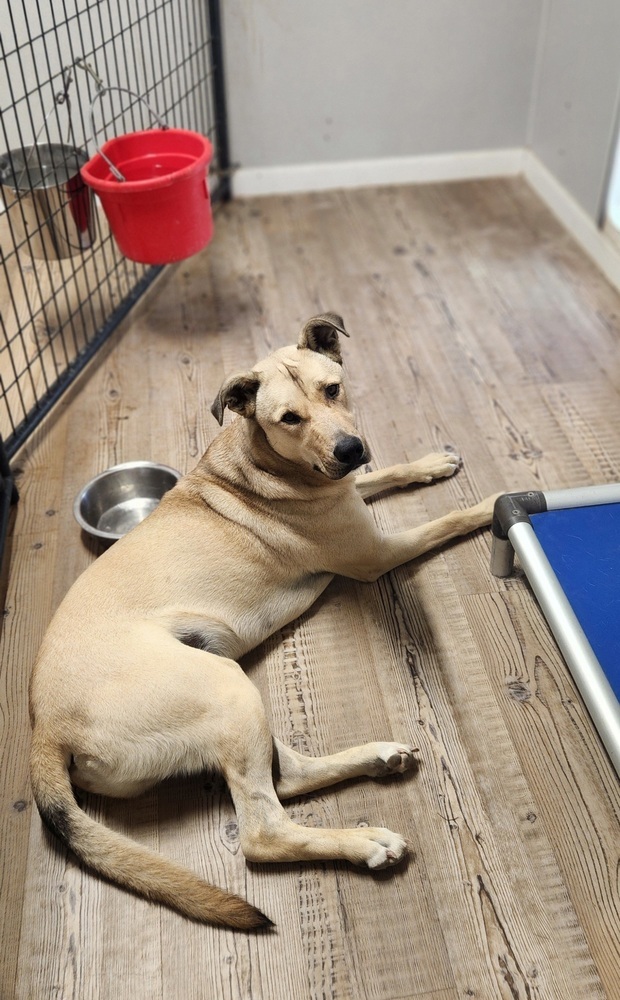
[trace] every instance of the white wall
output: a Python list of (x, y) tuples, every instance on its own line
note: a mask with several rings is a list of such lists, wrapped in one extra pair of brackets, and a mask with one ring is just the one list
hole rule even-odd
[(620, 0), (223, 0), (228, 101), (232, 159), (246, 169), (349, 161), (530, 148), (592, 219), (598, 219), (616, 133), (620, 84)]
[(603, 208), (605, 189), (617, 132), (617, 118), (620, 93), (620, 3), (616, 0), (545, 0), (540, 36), (539, 52), (532, 96), (532, 113), (527, 143), (549, 170), (595, 220)]
[(227, 90), (233, 160), (246, 167), (431, 154), (522, 146), (527, 126), (542, 4), (542, 0), (350, 0), (225, 0), (223, 6), (226, 55)]

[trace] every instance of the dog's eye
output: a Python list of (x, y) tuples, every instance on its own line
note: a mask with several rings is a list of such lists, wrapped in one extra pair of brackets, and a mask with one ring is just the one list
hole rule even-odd
[(339, 395), (340, 389), (340, 383), (335, 383), (326, 386), (325, 391), (326, 395), (330, 398), (335, 398)]
[(291, 425), (295, 425), (301, 423), (301, 417), (293, 412), (291, 411), (286, 411), (281, 418), (281, 422)]

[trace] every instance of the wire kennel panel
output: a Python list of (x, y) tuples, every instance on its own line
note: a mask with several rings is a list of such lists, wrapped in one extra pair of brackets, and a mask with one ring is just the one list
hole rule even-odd
[(219, 10), (219, 0), (135, 0), (130, 5), (121, 0), (41, 0), (0, 0), (0, 176), (2, 180), (0, 211), (0, 437), (9, 460), (162, 268), (130, 262), (119, 252), (96, 199), (75, 191), (82, 155), (93, 155), (96, 142), (154, 125), (146, 106), (135, 96), (112, 90), (96, 103), (91, 126), (91, 106), (100, 85), (124, 88), (144, 98), (169, 125), (203, 133), (215, 147), (209, 187), (214, 201), (228, 196), (228, 159)]

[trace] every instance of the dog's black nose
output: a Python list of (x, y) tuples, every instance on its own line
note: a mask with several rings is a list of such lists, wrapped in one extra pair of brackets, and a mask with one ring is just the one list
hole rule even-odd
[(352, 467), (359, 465), (364, 455), (364, 445), (361, 439), (355, 436), (347, 435), (338, 440), (333, 453), (335, 458), (342, 464)]

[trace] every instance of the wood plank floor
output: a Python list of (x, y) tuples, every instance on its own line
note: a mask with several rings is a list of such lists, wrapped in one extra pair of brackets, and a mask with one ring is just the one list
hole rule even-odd
[(486, 530), (367, 585), (336, 579), (311, 612), (273, 637), (244, 663), (262, 693), (276, 734), (303, 752), (319, 754), (376, 738), (406, 739), (421, 748), (418, 773), (397, 780), (355, 782), (287, 805), (295, 820), (310, 825), (384, 824), (407, 835), (413, 852), (406, 866), (372, 876), (345, 864), (248, 865), (241, 855), (232, 803), (222, 782), (200, 778), (172, 781), (132, 803), (91, 799), (87, 806), (104, 822), (254, 901), (276, 921), (275, 933), (251, 936), (200, 926), (102, 883), (43, 834), (28, 784), (27, 677), (50, 614), (76, 576), (98, 553), (81, 539), (71, 514), (73, 497), (87, 478), (114, 462), (146, 457), (189, 470), (218, 429), (208, 410), (224, 375), (293, 340), (306, 317), (329, 308), (342, 313), (351, 335), (344, 348), (361, 424), (378, 468), (452, 445), (463, 455), (464, 467), (454, 479), (373, 500), (373, 511), (384, 530), (400, 530), (500, 490), (563, 487), (620, 480), (620, 299), (520, 179), (329, 193), (236, 202), (219, 211), (216, 238), (206, 252), (166, 272), (139, 313), (127, 322), (18, 457), (20, 497), (11, 539), (0, 692), (1, 998), (96, 1000), (302, 1000), (616, 1000), (620, 995), (620, 786), (522, 574), (504, 582), (489, 575), (490, 534)]

